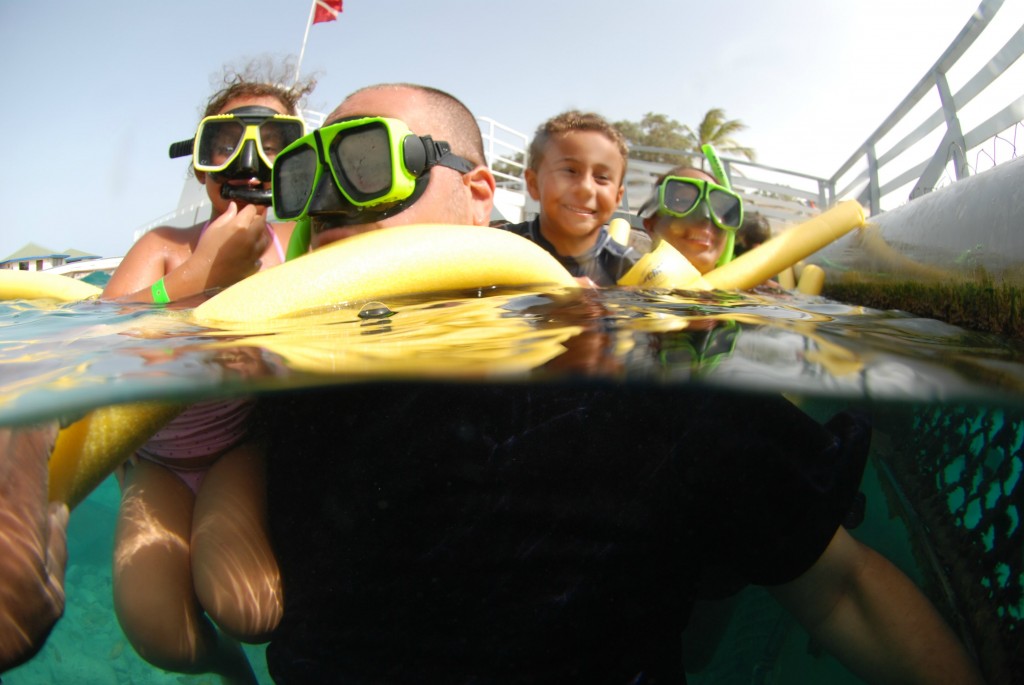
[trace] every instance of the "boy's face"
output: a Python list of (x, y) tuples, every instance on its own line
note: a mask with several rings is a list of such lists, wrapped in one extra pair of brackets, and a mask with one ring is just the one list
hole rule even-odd
[(531, 197), (540, 203), (540, 218), (542, 233), (558, 247), (558, 242), (576, 242), (584, 251), (592, 245), (578, 244), (596, 236), (599, 228), (608, 222), (621, 200), (623, 193), (624, 162), (616, 145), (602, 133), (594, 131), (575, 131), (555, 136), (548, 141), (540, 164), (536, 170), (526, 170), (526, 181)]

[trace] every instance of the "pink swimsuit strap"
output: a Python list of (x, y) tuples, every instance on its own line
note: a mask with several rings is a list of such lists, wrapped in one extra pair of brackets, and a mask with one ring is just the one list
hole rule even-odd
[(267, 228), (279, 259), (282, 264), (286, 261), (286, 254), (275, 231), (273, 230), (272, 225), (268, 222)]
[[(276, 252), (279, 258), (280, 263), (284, 263), (286, 260), (286, 253), (276, 233), (273, 229), (272, 224), (268, 222), (266, 225), (266, 229), (269, 234)], [(203, 226), (200, 232), (200, 240), (210, 224), (210, 219)]]

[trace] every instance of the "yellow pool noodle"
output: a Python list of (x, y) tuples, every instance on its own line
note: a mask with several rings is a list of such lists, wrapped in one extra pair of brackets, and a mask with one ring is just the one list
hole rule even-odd
[[(437, 225), (416, 225), (371, 232), (340, 241), (268, 271), (261, 272), (230, 287), (192, 311), (192, 321), (201, 324), (226, 325), (255, 323), (292, 315), (323, 306), (400, 295), (485, 286), (550, 284), (574, 288), (579, 284), (547, 251), (526, 239), (506, 231), (484, 227)], [(60, 432), (50, 462), (50, 498), (74, 506), (180, 411), (183, 407), (154, 401), (99, 408)], [(42, 293), (72, 293), (68, 284), (60, 280), (34, 278), (17, 280), (27, 285), (26, 297), (40, 297)]]
[(777, 280), (781, 288), (788, 290), (792, 290), (796, 288), (797, 282), (793, 267), (787, 267), (778, 273)]
[(60, 274), (53, 274), (42, 271), (27, 271), (0, 269), (0, 300), (31, 299), (53, 299), (65, 302), (79, 301), (100, 294), (102, 289), (87, 282)]
[(607, 231), (612, 240), (624, 246), (628, 246), (630, 237), (631, 227), (629, 223), (626, 219), (620, 217), (611, 220), (608, 225)]
[(699, 270), (688, 261), (682, 254), (666, 241), (662, 240), (653, 251), (645, 255), (618, 281), (618, 285), (651, 288), (707, 290), (711, 288), (701, 276)]
[(712, 287), (725, 290), (734, 289), (749, 289), (769, 279), (787, 267), (810, 255), (852, 230), (863, 225), (865, 218), (863, 207), (856, 201), (843, 201), (819, 215), (790, 229), (743, 254), (732, 261), (706, 274), (704, 278)]
[(538, 245), (522, 237), (501, 229), (476, 226), (437, 225), (409, 225), (368, 232), (328, 245), (273, 269), (258, 273), (230, 287), (193, 310), (192, 320), (199, 325), (218, 326), (256, 322), (295, 315), (312, 309), (348, 302), (487, 285), (499, 286), (540, 284), (574, 287), (579, 285), (558, 261)]
[(823, 289), (825, 278), (825, 271), (818, 265), (811, 264), (804, 267), (797, 285), (797, 290), (802, 293), (812, 295), (820, 295)]
[[(563, 267), (540, 246), (506, 231), (483, 227), (439, 225), (415, 225), (376, 231), (349, 238), (239, 282), (193, 310), (191, 320), (198, 324), (230, 327), (296, 315), (308, 310), (342, 303), (432, 291), (453, 290), (484, 285), (553, 285), (571, 287), (578, 285)], [(638, 286), (692, 289), (752, 287), (862, 223), (864, 214), (857, 203), (843, 203), (816, 218), (789, 231), (701, 278), (699, 272), (665, 241), (636, 265), (621, 282)], [(101, 408), (60, 432), (50, 463), (50, 497), (74, 506), (157, 431), (180, 411), (180, 406), (149, 402)], [(67, 277), (36, 273), (27, 278), (17, 276), (0, 281), (0, 294), (31, 298), (52, 297), (79, 299), (97, 294), (100, 289)]]
[(72, 508), (81, 502), (86, 496), (162, 427), (184, 408), (180, 405), (155, 402), (145, 402), (110, 406), (94, 410), (78, 421), (60, 431), (49, 461), (49, 501), (62, 501)]

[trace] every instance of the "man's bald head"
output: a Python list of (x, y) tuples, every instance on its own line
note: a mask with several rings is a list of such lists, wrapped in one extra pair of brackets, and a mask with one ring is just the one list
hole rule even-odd
[[(454, 153), (478, 165), (486, 165), (483, 142), (475, 117), (463, 103), (448, 93), (431, 87), (405, 83), (392, 83), (368, 86), (351, 93), (328, 117), (325, 123), (331, 123), (339, 119), (359, 115), (388, 116), (403, 120), (416, 135), (429, 135), (434, 139), (448, 142)], [(390, 91), (404, 100), (415, 102), (416, 116), (365, 112), (357, 111), (365, 96), (382, 92)], [(414, 123), (410, 118), (419, 120)]]

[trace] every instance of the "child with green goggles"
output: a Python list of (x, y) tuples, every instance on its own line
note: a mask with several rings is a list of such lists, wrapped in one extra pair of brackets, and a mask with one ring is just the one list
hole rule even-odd
[(735, 192), (712, 181), (689, 177), (672, 175), (666, 177), (657, 188), (657, 197), (652, 199), (641, 211), (641, 216), (649, 216), (658, 213), (678, 218), (686, 218), (703, 209), (697, 219), (710, 219), (715, 226), (726, 231), (736, 231), (742, 225), (743, 213), (742, 198)]
[(743, 222), (743, 198), (729, 187), (728, 179), (711, 147), (704, 146), (705, 154), (716, 175), (692, 167), (675, 167), (657, 180), (652, 197), (641, 207), (640, 213), (645, 227), (655, 239), (663, 239), (669, 243), (703, 274), (732, 260), (736, 233)]

